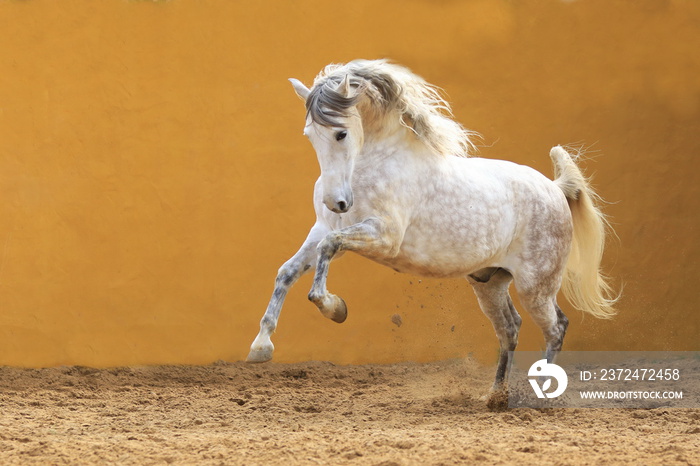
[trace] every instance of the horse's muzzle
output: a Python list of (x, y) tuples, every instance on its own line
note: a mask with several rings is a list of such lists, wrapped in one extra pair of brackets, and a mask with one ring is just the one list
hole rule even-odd
[(335, 204), (330, 210), (334, 212), (339, 214), (348, 212), (349, 210), (352, 206), (352, 201), (348, 202), (343, 200), (339, 200)]
[(333, 200), (329, 202), (329, 201), (324, 202), (327, 208), (333, 212), (339, 214), (345, 213), (349, 211), (353, 204), (352, 195), (348, 198), (340, 198)]

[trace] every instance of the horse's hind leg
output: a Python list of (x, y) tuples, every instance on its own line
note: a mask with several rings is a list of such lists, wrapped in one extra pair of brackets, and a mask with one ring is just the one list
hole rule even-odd
[(317, 245), (329, 229), (317, 224), (311, 230), (304, 243), (297, 253), (280, 268), (276, 278), (274, 290), (265, 313), (260, 323), (260, 330), (251, 346), (247, 362), (265, 362), (271, 360), (274, 347), (271, 341), (271, 336), (275, 331), (284, 300), (289, 289), (303, 274), (314, 266), (317, 258)]
[(542, 331), (545, 339), (546, 347), (546, 358), (549, 363), (553, 362), (557, 354), (561, 350), (568, 325), (568, 320), (556, 302), (556, 294), (559, 288), (560, 280), (553, 278), (545, 280), (532, 287), (526, 287), (516, 279), (516, 286), (522, 304)]
[[(552, 302), (556, 318), (555, 322), (552, 324), (548, 318), (544, 327), (540, 325), (545, 336), (546, 346), (546, 357), (548, 362), (552, 363), (563, 346), (563, 342), (569, 322), (567, 317), (564, 314), (556, 302), (556, 298), (552, 298)], [(538, 319), (534, 319), (535, 321), (539, 323)]]
[(508, 288), (513, 278), (509, 272), (503, 269), (485, 269), (469, 276), (468, 279), (473, 288), (483, 312), (490, 320), (496, 332), (500, 345), (499, 359), (494, 383), (491, 392), (497, 392), (503, 389), (510, 365), (510, 351), (514, 351), (517, 345), (519, 331), (522, 320), (515, 308), (508, 292)]
[(555, 310), (557, 314), (557, 324), (559, 331), (560, 336), (557, 344), (552, 346), (552, 353), (547, 355), (548, 362), (553, 362), (555, 355), (561, 350), (563, 343), (564, 338), (568, 327), (569, 321), (556, 302), (556, 298), (554, 301)]

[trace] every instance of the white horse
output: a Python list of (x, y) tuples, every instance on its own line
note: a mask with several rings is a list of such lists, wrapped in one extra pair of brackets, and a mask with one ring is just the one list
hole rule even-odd
[(407, 69), (385, 61), (357, 60), (344, 65), (328, 65), (316, 78), (311, 90), (295, 79), (290, 79), (297, 94), (305, 101), (307, 111), (304, 132), (316, 151), (321, 173), (314, 190), (315, 223), (298, 252), (279, 269), (273, 293), (247, 360), (254, 363), (271, 360), (274, 347), (271, 341), (287, 291), (301, 275), (315, 267), (315, 278), (308, 298), (330, 319), (341, 324), (348, 317), (345, 302), (325, 289), (330, 261), (345, 251), (352, 251), (401, 272), (431, 277), (465, 277), (473, 287), (481, 308), (493, 325), (501, 346), (493, 391), (503, 390), (510, 362), (508, 353), (516, 348), (521, 319), (507, 291), (512, 280), (522, 303), (544, 334), (547, 360), (551, 362), (562, 345), (568, 322), (555, 300), (561, 285), (568, 300), (576, 308), (600, 318), (612, 317), (615, 297), (600, 270), (606, 223), (594, 202), (598, 198), (567, 151), (558, 145), (550, 151), (556, 179), (552, 181), (533, 169), (505, 161), (469, 157), (472, 133), (451, 119), (450, 107), (435, 88)]

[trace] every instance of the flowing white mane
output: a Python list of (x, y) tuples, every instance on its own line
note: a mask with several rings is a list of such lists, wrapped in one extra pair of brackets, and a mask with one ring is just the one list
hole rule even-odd
[[(440, 94), (440, 90), (404, 67), (390, 63), (386, 60), (355, 60), (344, 65), (332, 64), (327, 66), (316, 78), (306, 103), (308, 113), (316, 123), (330, 126), (336, 124), (338, 118), (343, 116), (350, 107), (357, 105), (363, 117), (363, 122), (367, 127), (370, 119), (396, 116), (400, 124), (409, 129), (428, 147), (437, 154), (466, 157), (475, 152), (475, 146), (471, 139), (479, 136), (477, 133), (467, 130), (460, 124), (453, 120), (450, 105)], [(350, 80), (350, 86), (358, 91), (348, 98), (336, 90), (346, 77)], [(363, 105), (363, 97), (367, 97), (369, 108)]]

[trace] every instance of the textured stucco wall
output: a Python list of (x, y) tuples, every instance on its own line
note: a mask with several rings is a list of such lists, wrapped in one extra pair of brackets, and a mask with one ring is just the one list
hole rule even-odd
[[(593, 148), (584, 167), (592, 173), (620, 239), (611, 243), (605, 266), (626, 289), (615, 321), (595, 321), (562, 305), (572, 321), (565, 349), (698, 350), (699, 315), (694, 287), (698, 284), (698, 157), (700, 146), (700, 3), (696, 1), (498, 1), (357, 1), (343, 6), (321, 1), (232, 2), (221, 0), (173, 0), (165, 2), (27, 0), (0, 2), (0, 364), (28, 366), (78, 364), (99, 366), (156, 363), (203, 363), (244, 358), (268, 299), (277, 267), (295, 251), (312, 223), (311, 191), (318, 169), (312, 149), (302, 136), (303, 108), (285, 78), (296, 77), (308, 84), (326, 63), (388, 56), (447, 90), (458, 120), (485, 136), (482, 156), (504, 158), (531, 165), (551, 176), (547, 153), (552, 144), (580, 142)], [(275, 340), (277, 361), (322, 359), (345, 363), (440, 359), (473, 353), (488, 361), (496, 355), (497, 341), (465, 281), (419, 280), (348, 255), (332, 266), (329, 286), (349, 304), (350, 318), (341, 326), (324, 319), (305, 298), (311, 282), (307, 275), (289, 295)], [(520, 347), (533, 350), (542, 347), (540, 332), (526, 316)], [(404, 319), (400, 329), (390, 321), (396, 312)]]

